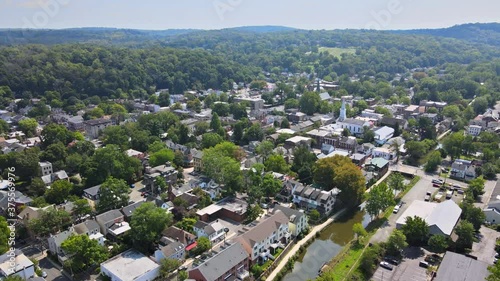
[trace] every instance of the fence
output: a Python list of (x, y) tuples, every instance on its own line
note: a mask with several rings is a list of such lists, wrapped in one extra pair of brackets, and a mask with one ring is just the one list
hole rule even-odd
[(281, 253), (265, 271), (261, 274), (257, 280), (263, 279), (262, 278), (262, 277), (266, 277), (278, 266), (281, 261), (286, 255), (294, 246), (297, 242), (297, 238), (295, 236), (294, 238), (285, 248)]

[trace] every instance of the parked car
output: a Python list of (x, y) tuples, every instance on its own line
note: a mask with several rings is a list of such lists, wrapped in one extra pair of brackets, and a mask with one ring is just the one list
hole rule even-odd
[(428, 268), (429, 267), (429, 263), (425, 261), (420, 261), (419, 264), (420, 267)]
[(135, 184), (130, 184), (130, 188), (133, 188), (131, 189), (135, 188)]
[(384, 260), (391, 264), (396, 266), (399, 265), (400, 261), (400, 260), (394, 257), (390, 256), (386, 256), (385, 258), (384, 256)]
[(403, 204), (402, 200), (401, 202), (400, 202), (394, 207), (393, 212), (394, 213), (396, 213), (394, 214), (398, 213)]
[(441, 187), (442, 185), (437, 183), (433, 183), (433, 187)]
[(453, 195), (453, 190), (450, 190), (446, 192), (446, 199), (451, 199)]
[(44, 270), (44, 272), (42, 272), (42, 278), (47, 278), (47, 274)]
[(430, 201), (431, 197), (431, 194), (433, 194), (429, 191), (427, 191), (425, 197), (424, 196), (424, 201)]
[(380, 266), (386, 269), (391, 270), (393, 269), (393, 266), (387, 262), (386, 261), (382, 261), (381, 263), (380, 261)]
[(439, 179), (434, 179), (433, 178), (432, 183), (441, 184), (441, 185), (445, 182), (443, 180)]

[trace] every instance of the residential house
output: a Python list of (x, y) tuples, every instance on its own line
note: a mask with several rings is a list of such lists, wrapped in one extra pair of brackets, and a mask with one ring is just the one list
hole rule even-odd
[(372, 155), (373, 151), (375, 148), (375, 146), (373, 144), (369, 143), (363, 143), (362, 145), (358, 146), (357, 151), (360, 153), (364, 154), (368, 156)]
[(191, 152), (193, 161), (194, 171), (197, 172), (201, 172), (203, 169), (203, 164), (202, 160), (203, 156), (203, 151), (195, 149), (191, 149)]
[(11, 212), (10, 212), (9, 208), (12, 208), (12, 204), (14, 204), (14, 208), (15, 206), (17, 212), (19, 212), (21, 207), (25, 208), (26, 206), (30, 206), (33, 201), (31, 198), (18, 191), (14, 191), (14, 195), (12, 198), (12, 192), (11, 192), (7, 190), (0, 190), (0, 209), (3, 213), (8, 215), (9, 217)]
[(261, 264), (268, 260), (278, 248), (283, 248), (290, 242), (291, 234), (289, 230), (289, 218), (281, 211), (277, 211), (272, 214), (267, 216), (256, 225), (252, 227), (235, 239), (237, 241), (241, 243), (250, 257), (251, 263), (257, 263)]
[(113, 257), (105, 262), (101, 263), (101, 273), (109, 277), (111, 281), (151, 281), (156, 279), (160, 273), (160, 265), (136, 250), (132, 249)]
[(479, 136), (480, 132), (481, 134), (482, 128), (483, 127), (476, 125), (469, 125), (467, 128), (467, 133), (472, 136)]
[(41, 171), (42, 176), (52, 175), (51, 174), (53, 173), (52, 164), (50, 162), (46, 161), (42, 162), (39, 162), (39, 164)]
[(113, 236), (118, 236), (131, 229), (130, 228), (129, 224), (124, 220), (124, 216), (119, 210), (113, 209), (97, 216), (96, 217), (96, 221), (100, 227), (100, 232), (106, 236), (109, 234)]
[(99, 134), (107, 127), (112, 125), (112, 120), (104, 118), (99, 118), (101, 119), (97, 119), (89, 120), (85, 121), (84, 124), (85, 133), (86, 137), (90, 139), (94, 139), (98, 138)]
[(175, 259), (181, 261), (183, 261), (185, 257), (185, 246), (181, 243), (180, 242), (171, 240), (167, 238), (162, 238), (161, 243), (167, 243), (163, 245), (159, 245), (158, 249), (156, 250), (154, 254), (156, 262), (160, 264), (162, 259)]
[(227, 246), (226, 246), (207, 259), (202, 263), (194, 267), (188, 271), (188, 276), (190, 280), (201, 281), (214, 281), (237, 280), (245, 280), (250, 276), (248, 271), (249, 269), (249, 257), (245, 249), (241, 243), (237, 242)]
[(274, 206), (274, 211), (280, 211), (282, 212), (288, 217), (289, 221), (288, 225), (290, 233), (292, 234), (292, 236), (296, 237), (308, 229), (308, 219), (306, 214), (301, 210), (292, 209), (278, 204)]
[(450, 236), (459, 220), (462, 210), (453, 200), (447, 200), (441, 203), (429, 202), (418, 200), (414, 200), (400, 217), (396, 220), (396, 228), (401, 229), (406, 223), (406, 218), (416, 216), (421, 218), (426, 221), (426, 222), (429, 227), (429, 233), (432, 235), (439, 235)]
[(460, 159), (456, 159), (452, 164), (451, 168), (450, 177), (465, 180), (471, 180), (476, 178), (475, 166), (474, 165), (472, 161)]
[(198, 238), (203, 237), (207, 237), (212, 243), (216, 242), (221, 239), (225, 236), (225, 228), (217, 219), (216, 221), (209, 223), (208, 223), (201, 221), (197, 221), (195, 225), (193, 227), (193, 232), (195, 232)]
[(168, 201), (168, 198), (164, 199), (162, 199), (162, 197), (158, 195), (155, 199), (154, 201), (156, 206), (168, 212), (172, 212), (172, 211), (175, 207), (175, 206), (172, 201)]
[(358, 166), (360, 167), (364, 165), (366, 160), (368, 157), (367, 155), (359, 153), (356, 153), (350, 156), (352, 162)]
[(10, 251), (0, 256), (0, 276), (5, 278), (12, 276), (20, 276), (23, 280), (27, 280), (35, 276), (35, 266), (33, 262), (19, 249), (15, 249), (14, 251)]
[(331, 213), (334, 208), (337, 196), (340, 191), (335, 188), (330, 191), (327, 191), (300, 184), (295, 184), (297, 185), (292, 185), (291, 196), (292, 194), (292, 202), (296, 204), (301, 208), (306, 210), (317, 209), (321, 214), (328, 215)]
[(18, 214), (18, 218), (22, 221), (23, 224), (27, 226), (30, 220), (39, 218), (43, 211), (47, 211), (52, 208), (53, 210), (55, 207), (54, 205), (50, 205), (42, 208), (33, 207), (31, 206), (27, 206)]
[(64, 263), (68, 258), (66, 254), (63, 250), (61, 246), (62, 243), (67, 240), (70, 236), (75, 234), (74, 230), (75, 229), (71, 228), (67, 230), (53, 235), (52, 235), (47, 239), (50, 252), (58, 257), (59, 262)]
[(72, 116), (68, 119), (67, 120), (67, 128), (72, 131), (80, 131), (85, 129), (85, 122), (82, 116), (76, 115), (78, 116)]
[(417, 105), (409, 105), (404, 111), (404, 117), (407, 121), (411, 116), (414, 116), (414, 114), (418, 114), (419, 112), (419, 106)]
[(222, 190), (221, 189), (219, 184), (217, 183), (212, 179), (206, 178), (202, 178), (197, 184), (196, 182), (196, 186), (199, 186), (203, 191), (209, 195), (212, 200), (220, 196)]
[(332, 100), (332, 99), (329, 93), (327, 92), (322, 92), (321, 94), (320, 92), (320, 97), (321, 101), (326, 101), (328, 102)]
[(183, 145), (177, 144), (171, 141), (172, 140), (168, 140), (165, 142), (167, 147), (168, 148), (175, 152), (179, 152), (182, 153), (183, 157), (183, 167), (191, 167), (194, 165), (193, 160), (191, 149)]
[(342, 149), (351, 152), (355, 151), (355, 150), (358, 145), (355, 137), (351, 136), (347, 137), (342, 137), (334, 138), (334, 142), (333, 144), (336, 149)]
[(85, 235), (89, 236), (90, 239), (98, 241), (99, 245), (104, 246), (104, 241), (105, 241), (104, 237), (101, 233), (99, 224), (94, 220), (91, 219), (78, 224), (74, 226), (73, 227), (75, 233), (79, 235)]
[(163, 177), (169, 187), (173, 185), (177, 182), (177, 177), (178, 171), (168, 162), (164, 165), (157, 166), (152, 168), (148, 166), (146, 167), (143, 182), (144, 188), (154, 195), (162, 191), (158, 191), (155, 185), (155, 181), (156, 177)]
[(493, 190), (487, 206), (483, 211), (485, 213), (486, 217), (486, 221), (487, 221), (492, 224), (499, 224), (500, 222), (500, 180), (498, 180)]
[(407, 129), (408, 125), (408, 121), (404, 119), (400, 118), (392, 117), (384, 117), (379, 121), (379, 125), (382, 126), (387, 126), (396, 129), (397, 126), (399, 126), (399, 130), (400, 132)]
[(216, 220), (220, 218), (225, 219), (229, 219), (237, 222), (241, 222), (245, 220), (248, 207), (248, 203), (244, 200), (232, 197), (228, 197), (223, 199), (196, 212), (200, 219), (201, 220), (207, 222)]
[(439, 121), (439, 115), (435, 113), (425, 113), (421, 115), (420, 118), (427, 118), (431, 120), (432, 124), (436, 125)]
[(448, 104), (445, 102), (440, 102), (423, 100), (421, 101), (420, 102), (420, 106), (426, 107), (425, 108), (425, 112), (426, 111), (430, 108), (436, 108), (439, 112), (443, 110), (443, 108)]
[(305, 113), (299, 112), (295, 112), (287, 114), (287, 119), (292, 123), (296, 124), (303, 121), (307, 120), (307, 116)]
[(375, 142), (380, 145), (384, 145), (387, 141), (393, 137), (394, 133), (395, 130), (393, 128), (385, 126), (381, 127), (374, 131), (375, 137)]
[(144, 203), (145, 203), (145, 200), (142, 200), (128, 205), (123, 207), (121, 210), (124, 216), (126, 221), (130, 221), (132, 217), (134, 211)]
[(396, 157), (397, 156), (395, 151), (388, 146), (384, 146), (382, 147), (378, 147), (373, 149), (372, 152), (372, 156), (375, 158), (382, 158), (389, 161), (395, 159)]
[(372, 172), (377, 179), (380, 178), (388, 172), (389, 168), (389, 161), (383, 158), (377, 157), (376, 158), (372, 158), (366, 165), (365, 163), (365, 170)]
[(174, 226), (171, 226), (162, 231), (162, 236), (181, 243), (183, 244), (185, 248), (186, 248), (194, 244), (194, 245), (193, 249), (196, 245), (196, 236), (193, 234), (183, 230)]
[(292, 125), (290, 129), (294, 131), (295, 132), (306, 132), (312, 129), (313, 129), (314, 125), (315, 125), (312, 121), (308, 120), (305, 121), (297, 123), (299, 124)]
[(145, 153), (132, 149), (127, 149), (125, 153), (127, 154), (127, 156), (136, 158), (142, 161), (145, 157), (146, 156)]
[(48, 175), (45, 175), (41, 177), (42, 181), (46, 184), (44, 185), (50, 186), (54, 181), (59, 180), (64, 180), (69, 181), (69, 177), (66, 172), (67, 171), (61, 170)]
[(100, 185), (98, 185), (84, 190), (83, 191), (83, 198), (87, 199), (87, 200), (93, 209), (97, 205), (100, 195)]

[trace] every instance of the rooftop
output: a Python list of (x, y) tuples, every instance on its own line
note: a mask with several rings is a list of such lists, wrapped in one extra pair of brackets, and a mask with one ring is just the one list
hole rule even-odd
[(224, 274), (231, 269), (248, 258), (248, 254), (240, 243), (234, 243), (206, 261), (198, 266), (192, 270), (197, 270), (203, 275), (206, 280), (218, 280)]
[(2, 275), (7, 276), (11, 275), (16, 272), (22, 271), (24, 268), (29, 267), (34, 265), (29, 258), (26, 257), (21, 251), (16, 249), (15, 252), (15, 265), (14, 269), (13, 267), (10, 260), (11, 257), (8, 256), (9, 253), (4, 254), (0, 256), (0, 270), (2, 274)]
[(487, 263), (470, 258), (463, 255), (447, 251), (438, 269), (435, 281), (446, 281), (450, 280), (457, 281), (484, 281), (489, 274), (488, 267), (489, 265)]
[(142, 254), (134, 250), (129, 250), (106, 261), (101, 264), (101, 268), (105, 268), (114, 275), (120, 280), (125, 281), (132, 281), (137, 279), (145, 274), (154, 270), (158, 270), (160, 266), (156, 263)]
[(296, 144), (304, 141), (310, 141), (311, 139), (311, 138), (299, 136), (295, 136), (293, 137), (292, 137), (286, 140), (287, 142), (291, 142)]

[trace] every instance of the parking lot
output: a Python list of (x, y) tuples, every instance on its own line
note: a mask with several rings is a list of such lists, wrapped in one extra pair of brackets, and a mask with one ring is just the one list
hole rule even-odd
[(424, 281), (428, 280), (427, 269), (419, 266), (420, 261), (424, 260), (426, 254), (428, 254), (422, 249), (416, 247), (412, 247), (405, 250), (404, 255), (405, 257), (402, 261), (398, 266), (394, 266), (393, 270), (386, 269), (379, 266), (376, 271), (371, 280), (378, 281)]
[(500, 235), (497, 231), (491, 229), (484, 226), (481, 226), (480, 232), (479, 241), (473, 243), (471, 255), (475, 256), (480, 261), (485, 262), (489, 264), (493, 264), (495, 253), (496, 255), (495, 248), (496, 240)]
[(47, 257), (45, 257), (39, 261), (39, 265), (42, 271), (46, 272), (48, 277), (44, 278), (48, 281), (70, 281), (70, 279), (63, 275), (61, 271), (53, 265), (51, 261), (49, 261)]
[(130, 197), (130, 201), (138, 202), (144, 200), (144, 197), (140, 193), (144, 191), (143, 189), (144, 187), (141, 180), (133, 185), (136, 187), (129, 189), (131, 190)]

